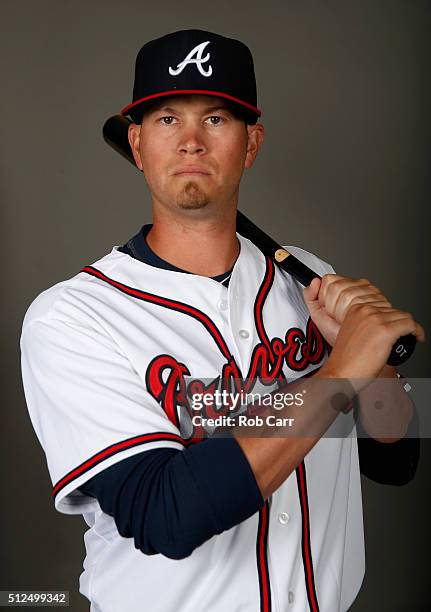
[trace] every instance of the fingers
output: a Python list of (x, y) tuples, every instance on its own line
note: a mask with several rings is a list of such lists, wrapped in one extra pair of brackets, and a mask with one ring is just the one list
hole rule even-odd
[[(369, 316), (373, 318), (373, 322), (387, 327), (390, 332), (394, 334), (401, 329), (399, 337), (411, 333), (421, 342), (425, 342), (425, 332), (422, 326), (414, 320), (411, 313), (393, 308), (391, 303), (381, 291), (366, 278), (355, 279), (334, 274), (326, 274), (321, 278), (320, 289), (316, 284), (312, 292), (315, 308), (318, 304), (324, 308), (328, 314), (341, 324), (352, 309), (361, 309), (361, 316)], [(375, 317), (380, 315), (383, 319), (376, 321)], [(318, 289), (317, 301), (314, 292)]]
[(303, 293), (306, 304), (309, 310), (310, 314), (314, 313), (317, 310), (321, 308), (321, 306), (317, 298), (321, 281), (317, 278), (314, 278), (308, 287), (304, 288)]
[(393, 308), (384, 306), (380, 307), (371, 302), (365, 304), (354, 304), (351, 308), (349, 312), (353, 317), (357, 316), (361, 319), (366, 322), (369, 327), (372, 328), (374, 333), (378, 333), (389, 334), (391, 337), (391, 341), (395, 342), (399, 337), (410, 334), (415, 335), (418, 341), (425, 342), (425, 332), (423, 328), (419, 323), (415, 321), (411, 313)]
[(391, 321), (387, 324), (388, 328), (394, 336), (396, 341), (399, 337), (404, 336), (409, 334), (413, 334), (419, 342), (425, 342), (426, 337), (425, 332), (422, 326), (418, 323), (412, 319), (406, 318), (402, 318)]
[(391, 303), (387, 299), (376, 286), (372, 285), (368, 279), (355, 279), (334, 274), (327, 274), (322, 277), (318, 298), (319, 304), (325, 307), (326, 312), (340, 323), (343, 321), (348, 310), (352, 304), (373, 302), (382, 307), (386, 306), (390, 307)]
[(319, 288), (321, 283), (320, 279), (316, 278), (313, 278), (313, 279), (309, 285), (304, 290), (304, 294), (307, 298), (309, 301), (314, 300), (317, 296), (319, 292)]
[(391, 308), (392, 304), (388, 301), (384, 295), (380, 293), (360, 294), (362, 288), (353, 288), (350, 290), (343, 291), (340, 295), (336, 303), (333, 317), (340, 323), (343, 321), (348, 310), (352, 305), (369, 303), (376, 307), (383, 308)]
[(355, 303), (362, 303), (373, 302), (374, 304), (378, 303), (380, 304), (384, 304), (389, 307), (392, 307), (392, 305), (382, 293), (372, 293), (361, 295), (363, 294), (359, 293), (357, 295), (352, 297), (352, 299), (349, 304), (349, 306)]
[(424, 329), (419, 323), (415, 321), (410, 313), (406, 313), (398, 314), (402, 311), (399, 311), (392, 314), (394, 318), (386, 323), (397, 337), (396, 339), (404, 335), (413, 334), (419, 342), (425, 342), (426, 336)]
[(323, 303), (325, 305), (335, 298), (333, 297), (338, 294), (344, 289), (350, 286), (360, 286), (371, 285), (367, 279), (355, 279), (335, 274), (326, 274), (322, 276), (319, 294), (319, 298)]

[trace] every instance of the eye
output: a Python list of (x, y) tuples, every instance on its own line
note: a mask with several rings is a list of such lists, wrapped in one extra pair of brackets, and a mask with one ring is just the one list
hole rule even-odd
[(163, 121), (166, 119), (170, 120), (175, 118), (172, 116), (162, 116), (158, 121), (165, 125), (171, 125), (172, 123), (171, 121), (167, 122)]
[(210, 116), (212, 117), (208, 117), (208, 119), (215, 119), (220, 121), (215, 122), (211, 122), (213, 126), (220, 125), (221, 122), (224, 121), (224, 118), (220, 116)]

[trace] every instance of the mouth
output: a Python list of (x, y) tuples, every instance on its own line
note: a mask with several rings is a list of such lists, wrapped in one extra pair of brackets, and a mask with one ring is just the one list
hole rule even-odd
[(183, 171), (185, 172), (180, 172), (175, 174), (175, 176), (188, 176), (192, 175), (199, 176), (209, 176), (209, 174), (207, 173), (195, 171)]
[(179, 168), (174, 172), (174, 176), (208, 176), (211, 174), (203, 165), (185, 164), (184, 163), (183, 167), (179, 166)]

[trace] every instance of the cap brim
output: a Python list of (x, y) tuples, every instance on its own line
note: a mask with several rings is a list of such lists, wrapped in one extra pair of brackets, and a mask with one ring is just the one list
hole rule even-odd
[(261, 116), (262, 113), (260, 109), (244, 101), (223, 92), (206, 90), (186, 89), (180, 90), (176, 89), (153, 94), (152, 94), (135, 101), (123, 108), (120, 112), (121, 115), (133, 115), (140, 110), (144, 110), (146, 105), (158, 98), (175, 95), (194, 94), (206, 95), (216, 97), (220, 97), (228, 100), (238, 106), (238, 110), (240, 110), (251, 119), (257, 120), (257, 118)]

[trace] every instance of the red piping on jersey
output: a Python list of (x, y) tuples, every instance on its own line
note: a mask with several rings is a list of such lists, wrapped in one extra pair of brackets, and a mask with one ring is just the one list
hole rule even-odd
[(303, 461), (297, 468), (296, 471), (298, 486), (300, 489), (300, 499), (301, 511), (303, 519), (302, 526), (302, 551), (304, 564), (306, 583), (307, 596), (311, 612), (319, 612), (319, 609), (315, 587), (313, 565), (311, 552), (309, 520), (309, 512), (307, 494), (305, 469), (305, 465)]
[(259, 523), (257, 541), (257, 560), (260, 591), (260, 612), (271, 612), (271, 594), (269, 576), (267, 553), (267, 542), (269, 526), (269, 503), (267, 499), (264, 506), (260, 511), (259, 516)]
[(176, 434), (170, 433), (155, 432), (150, 434), (141, 435), (130, 438), (114, 444), (97, 453), (64, 476), (63, 478), (56, 483), (50, 495), (55, 496), (69, 483), (108, 457), (113, 455), (125, 449), (152, 442), (165, 441), (173, 441), (185, 445), (185, 441), (181, 437)]
[(232, 358), (230, 352), (220, 332), (214, 322), (204, 313), (198, 309), (182, 302), (166, 298), (136, 289), (114, 280), (110, 278), (92, 266), (86, 266), (80, 270), (96, 277), (97, 277), (127, 294), (131, 295), (138, 298), (170, 309), (179, 311), (189, 315), (201, 322), (208, 330), (225, 358), (229, 361)]
[[(255, 301), (254, 310), (254, 315), (257, 332), (262, 343), (266, 346), (271, 363), (275, 362), (276, 358), (272, 350), (271, 343), (264, 327), (262, 311), (264, 303), (273, 284), (275, 273), (275, 269), (273, 261), (266, 255), (265, 257), (266, 263), (266, 267), (265, 276), (260, 287)], [(278, 378), (281, 382), (285, 381), (284, 373), (281, 372), (278, 376)]]
[(260, 287), (255, 301), (254, 312), (256, 325), (259, 337), (266, 346), (271, 356), (272, 356), (270, 342), (263, 325), (262, 308), (274, 280), (274, 265), (267, 255), (266, 258), (266, 268), (265, 277)]

